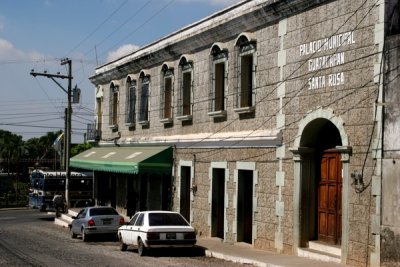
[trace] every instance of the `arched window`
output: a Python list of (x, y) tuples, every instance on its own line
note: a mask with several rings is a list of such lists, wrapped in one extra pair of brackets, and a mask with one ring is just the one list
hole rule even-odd
[(111, 82), (110, 87), (109, 106), (109, 127), (115, 129), (119, 128), (118, 127), (118, 113), (119, 93), (119, 84), (116, 82)]
[(139, 76), (140, 86), (140, 98), (139, 115), (139, 119), (138, 123), (142, 125), (148, 125), (149, 123), (149, 113), (150, 87), (150, 75), (145, 70), (141, 71)]
[[(96, 95), (96, 128), (95, 128), (98, 133), (101, 133), (102, 129), (103, 117), (103, 88), (102, 86), (98, 86), (97, 88)], [(92, 138), (91, 140), (93, 140)]]
[(209, 111), (208, 115), (212, 117), (225, 117), (226, 115), (227, 96), (228, 72), (228, 51), (226, 47), (223, 43), (214, 43), (210, 50), (210, 66), (211, 82), (210, 86)]
[(137, 90), (137, 79), (135, 75), (128, 75), (127, 79), (126, 80), (126, 96), (125, 117), (125, 123), (130, 127), (134, 126), (135, 122), (136, 112)]
[(254, 112), (255, 107), (256, 79), (256, 67), (257, 63), (256, 50), (256, 40), (253, 33), (241, 33), (236, 40), (235, 47), (237, 54), (237, 67), (236, 65), (237, 75), (235, 100), (236, 106), (235, 111), (238, 113), (245, 113)]
[(186, 56), (182, 56), (179, 62), (179, 85), (178, 108), (178, 115), (177, 120), (192, 120), (193, 95), (193, 61), (189, 56), (185, 55)]
[(171, 123), (173, 116), (173, 99), (174, 77), (174, 69), (171, 63), (166, 63), (162, 64), (160, 79), (160, 121), (163, 123)]

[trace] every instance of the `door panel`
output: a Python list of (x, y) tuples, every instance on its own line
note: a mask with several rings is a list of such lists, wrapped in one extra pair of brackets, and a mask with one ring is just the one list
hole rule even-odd
[(224, 238), (224, 225), (225, 219), (224, 215), (225, 193), (225, 169), (220, 169), (214, 168), (212, 171), (213, 175), (212, 180), (212, 211), (211, 209), (212, 219), (211, 236), (214, 237)]
[(318, 193), (318, 236), (319, 240), (335, 244), (340, 243), (341, 231), (341, 195), (342, 185), (341, 168), (340, 153), (328, 152), (323, 154), (321, 161), (320, 169), (321, 169)]
[(252, 244), (252, 235), (253, 213), (253, 171), (249, 170), (238, 170), (238, 189), (237, 212), (237, 242), (243, 242), (247, 243)]
[(184, 217), (187, 221), (190, 221), (190, 181), (191, 177), (190, 176), (191, 172), (191, 168), (187, 166), (181, 166), (181, 180), (180, 187), (181, 185), (180, 200), (180, 212)]

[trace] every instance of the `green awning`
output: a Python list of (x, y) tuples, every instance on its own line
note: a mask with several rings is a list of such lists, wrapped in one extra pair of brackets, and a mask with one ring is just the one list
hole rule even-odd
[(172, 148), (169, 146), (151, 146), (143, 147), (137, 146), (139, 147), (96, 147), (85, 151), (75, 156), (70, 159), (70, 166), (76, 168), (98, 171), (133, 174), (137, 174), (143, 172), (171, 172), (173, 156), (172, 155)]

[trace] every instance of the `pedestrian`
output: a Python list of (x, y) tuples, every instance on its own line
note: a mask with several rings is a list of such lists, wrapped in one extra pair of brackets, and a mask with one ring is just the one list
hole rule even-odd
[(57, 191), (54, 196), (53, 199), (53, 206), (55, 209), (56, 213), (56, 217), (59, 217), (60, 215), (60, 211), (63, 210), (64, 206), (63, 196)]

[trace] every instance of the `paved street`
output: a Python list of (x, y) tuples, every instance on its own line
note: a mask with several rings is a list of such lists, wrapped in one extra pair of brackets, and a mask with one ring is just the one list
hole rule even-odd
[(92, 242), (84, 243), (79, 239), (71, 239), (68, 229), (59, 227), (54, 224), (54, 216), (34, 210), (23, 209), (25, 210), (0, 210), (0, 266), (84, 266), (89, 265), (96, 266), (243, 266), (240, 264), (213, 258), (205, 257), (203, 250), (199, 248), (192, 250), (160, 250), (147, 257), (139, 257), (135, 249), (131, 248), (126, 252), (119, 251), (118, 241), (110, 237), (93, 239)]

